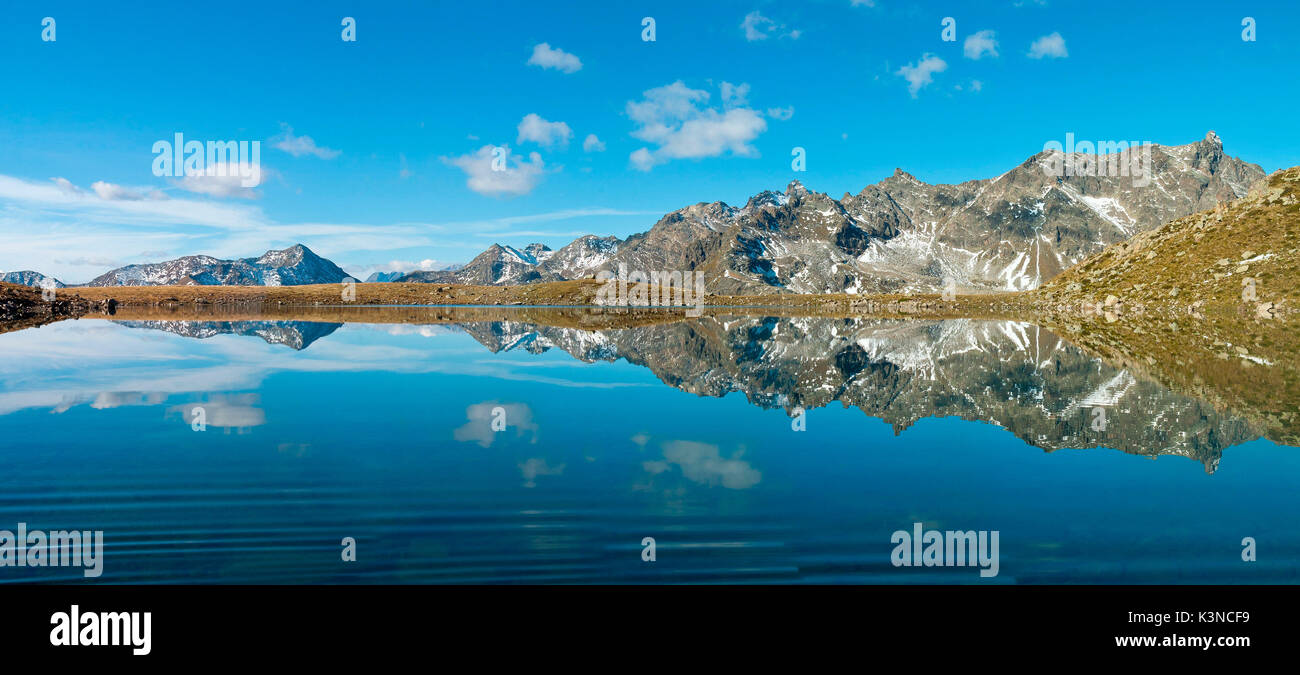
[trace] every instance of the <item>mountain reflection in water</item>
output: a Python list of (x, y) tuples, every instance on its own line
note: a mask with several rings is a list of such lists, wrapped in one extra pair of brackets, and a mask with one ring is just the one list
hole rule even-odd
[[(493, 353), (521, 350), (535, 355), (557, 348), (584, 362), (623, 360), (649, 369), (665, 384), (696, 395), (719, 397), (739, 391), (755, 406), (784, 409), (790, 414), (838, 403), (889, 423), (897, 435), (923, 418), (952, 416), (998, 424), (1031, 445), (1045, 449), (1109, 447), (1133, 454), (1186, 456), (1204, 464), (1207, 472), (1215, 471), (1224, 448), (1260, 437), (1242, 420), (1215, 411), (1211, 405), (1177, 394), (1092, 358), (1050, 332), (1023, 322), (959, 319), (942, 321), (755, 317), (702, 317), (695, 320), (599, 331), (507, 321), (453, 323)], [(152, 321), (117, 321), (127, 327), (156, 329), (198, 339), (225, 333), (259, 337), (267, 342), (301, 350), (338, 329), (343, 324), (297, 321)]]

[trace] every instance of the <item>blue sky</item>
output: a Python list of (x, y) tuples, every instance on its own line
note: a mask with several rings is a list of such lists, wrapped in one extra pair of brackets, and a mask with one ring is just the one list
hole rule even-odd
[[(1071, 131), (1079, 139), (1189, 143), (1215, 129), (1229, 153), (1273, 170), (1300, 164), (1294, 121), (1300, 87), (1293, 76), (1300, 12), (1295, 3), (1134, 2), (931, 2), (820, 0), (801, 2), (744, 2), (350, 3), (151, 3), (15, 2), (0, 12), (0, 199), (0, 270), (35, 269), (78, 284), (119, 265), (201, 253), (240, 258), (301, 241), (360, 277), (375, 269), (466, 261), (491, 243), (561, 245), (584, 233), (627, 235), (647, 229), (665, 212), (703, 200), (740, 204), (757, 191), (782, 188), (793, 178), (832, 196), (858, 191), (901, 167), (930, 183), (996, 176)], [(178, 133), (192, 140), (261, 141), (262, 184), (246, 190), (221, 182), (154, 176), (153, 145)], [(490, 172), (491, 147), (509, 148), (508, 171)], [(356, 18), (356, 42), (342, 41), (342, 17)], [(793, 147), (806, 149), (807, 171), (791, 170)], [(642, 41), (642, 17), (655, 18), (656, 41)], [(943, 17), (956, 19), (956, 41), (942, 41)], [(55, 18), (55, 41), (42, 41), (42, 18)], [(1256, 41), (1241, 39), (1245, 16), (1255, 19)]]

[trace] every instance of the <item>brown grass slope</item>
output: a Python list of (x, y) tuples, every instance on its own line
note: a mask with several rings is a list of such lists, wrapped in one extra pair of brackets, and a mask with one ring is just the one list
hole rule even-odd
[(1300, 283), (1300, 166), (1274, 173), (1243, 198), (1172, 222), (1109, 247), (1060, 275), (1033, 295), (1046, 301), (1095, 300), (1103, 303), (1109, 294), (1127, 306), (1185, 307), (1238, 314), (1246, 306), (1253, 310), (1278, 314), (1296, 311)]
[(322, 284), (291, 286), (134, 286), (78, 287), (75, 291), (92, 300), (114, 300), (120, 305), (149, 306), (171, 305), (290, 306), (407, 305), (591, 305), (600, 284), (592, 280), (580, 280), (518, 286), (475, 286), (425, 283), (355, 283), (355, 299), (344, 300), (342, 284)]

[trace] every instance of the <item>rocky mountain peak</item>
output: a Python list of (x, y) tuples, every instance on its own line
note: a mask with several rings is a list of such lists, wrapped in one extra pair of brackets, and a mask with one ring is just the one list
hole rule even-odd
[[(1194, 167), (1211, 174), (1217, 173), (1223, 160), (1228, 157), (1224, 151), (1222, 139), (1211, 129), (1203, 140), (1185, 147), (1190, 148), (1192, 155), (1190, 161)], [(1172, 150), (1177, 151), (1177, 146)]]
[(536, 261), (540, 263), (550, 257), (554, 252), (551, 248), (541, 243), (531, 243), (523, 249), (524, 253), (531, 257)]
[(766, 190), (750, 197), (744, 208), (747, 211), (753, 211), (767, 206), (774, 207), (782, 206), (788, 202), (787, 194), (771, 190)]
[(921, 182), (908, 172), (900, 168), (896, 168), (892, 176), (901, 179), (920, 184)]
[(303, 244), (295, 244), (282, 250), (269, 250), (256, 260), (257, 264), (277, 267), (298, 264), (304, 260), (321, 259)]

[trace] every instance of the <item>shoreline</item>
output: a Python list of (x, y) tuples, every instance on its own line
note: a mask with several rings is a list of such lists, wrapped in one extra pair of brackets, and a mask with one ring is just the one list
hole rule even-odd
[(615, 310), (773, 309), (837, 311), (853, 314), (895, 311), (905, 314), (924, 312), (957, 314), (972, 310), (985, 311), (991, 308), (1026, 309), (1030, 292), (1000, 292), (959, 295), (947, 301), (937, 294), (897, 294), (871, 295), (825, 294), (706, 295), (702, 305), (601, 305), (595, 300), (602, 283), (591, 279), (510, 286), (482, 286), (418, 283), (356, 283), (351, 300), (344, 300), (341, 284), (322, 284), (272, 287), (254, 286), (139, 286), (71, 287), (58, 291), (79, 296), (93, 302), (113, 302), (116, 307), (183, 307), (187, 306), (262, 307), (497, 307), (576, 308)]
[[(591, 279), (512, 286), (479, 286), (415, 283), (358, 283), (347, 289), (351, 299), (345, 300), (342, 284), (267, 287), (259, 286), (139, 286), (71, 287), (58, 289), (54, 303), (43, 300), (39, 290), (3, 283), (7, 312), (0, 316), (0, 324), (35, 317), (53, 320), (86, 316), (209, 314), (288, 317), (302, 314), (380, 310), (419, 312), (424, 311), (485, 310), (574, 311), (598, 314), (654, 314), (682, 318), (723, 314), (758, 314), (847, 317), (867, 316), (930, 319), (963, 318), (1000, 318), (1043, 324), (1076, 324), (1094, 318), (1109, 323), (1134, 319), (1144, 322), (1155, 320), (1214, 319), (1253, 322), (1237, 303), (1176, 300), (1128, 304), (1113, 295), (1096, 297), (1084, 292), (1068, 292), (1050, 285), (1036, 290), (962, 294), (946, 298), (933, 294), (904, 295), (778, 294), (732, 296), (706, 295), (701, 305), (602, 305), (595, 302), (601, 283)], [(1287, 324), (1297, 315), (1296, 308), (1282, 307), (1276, 318)]]

